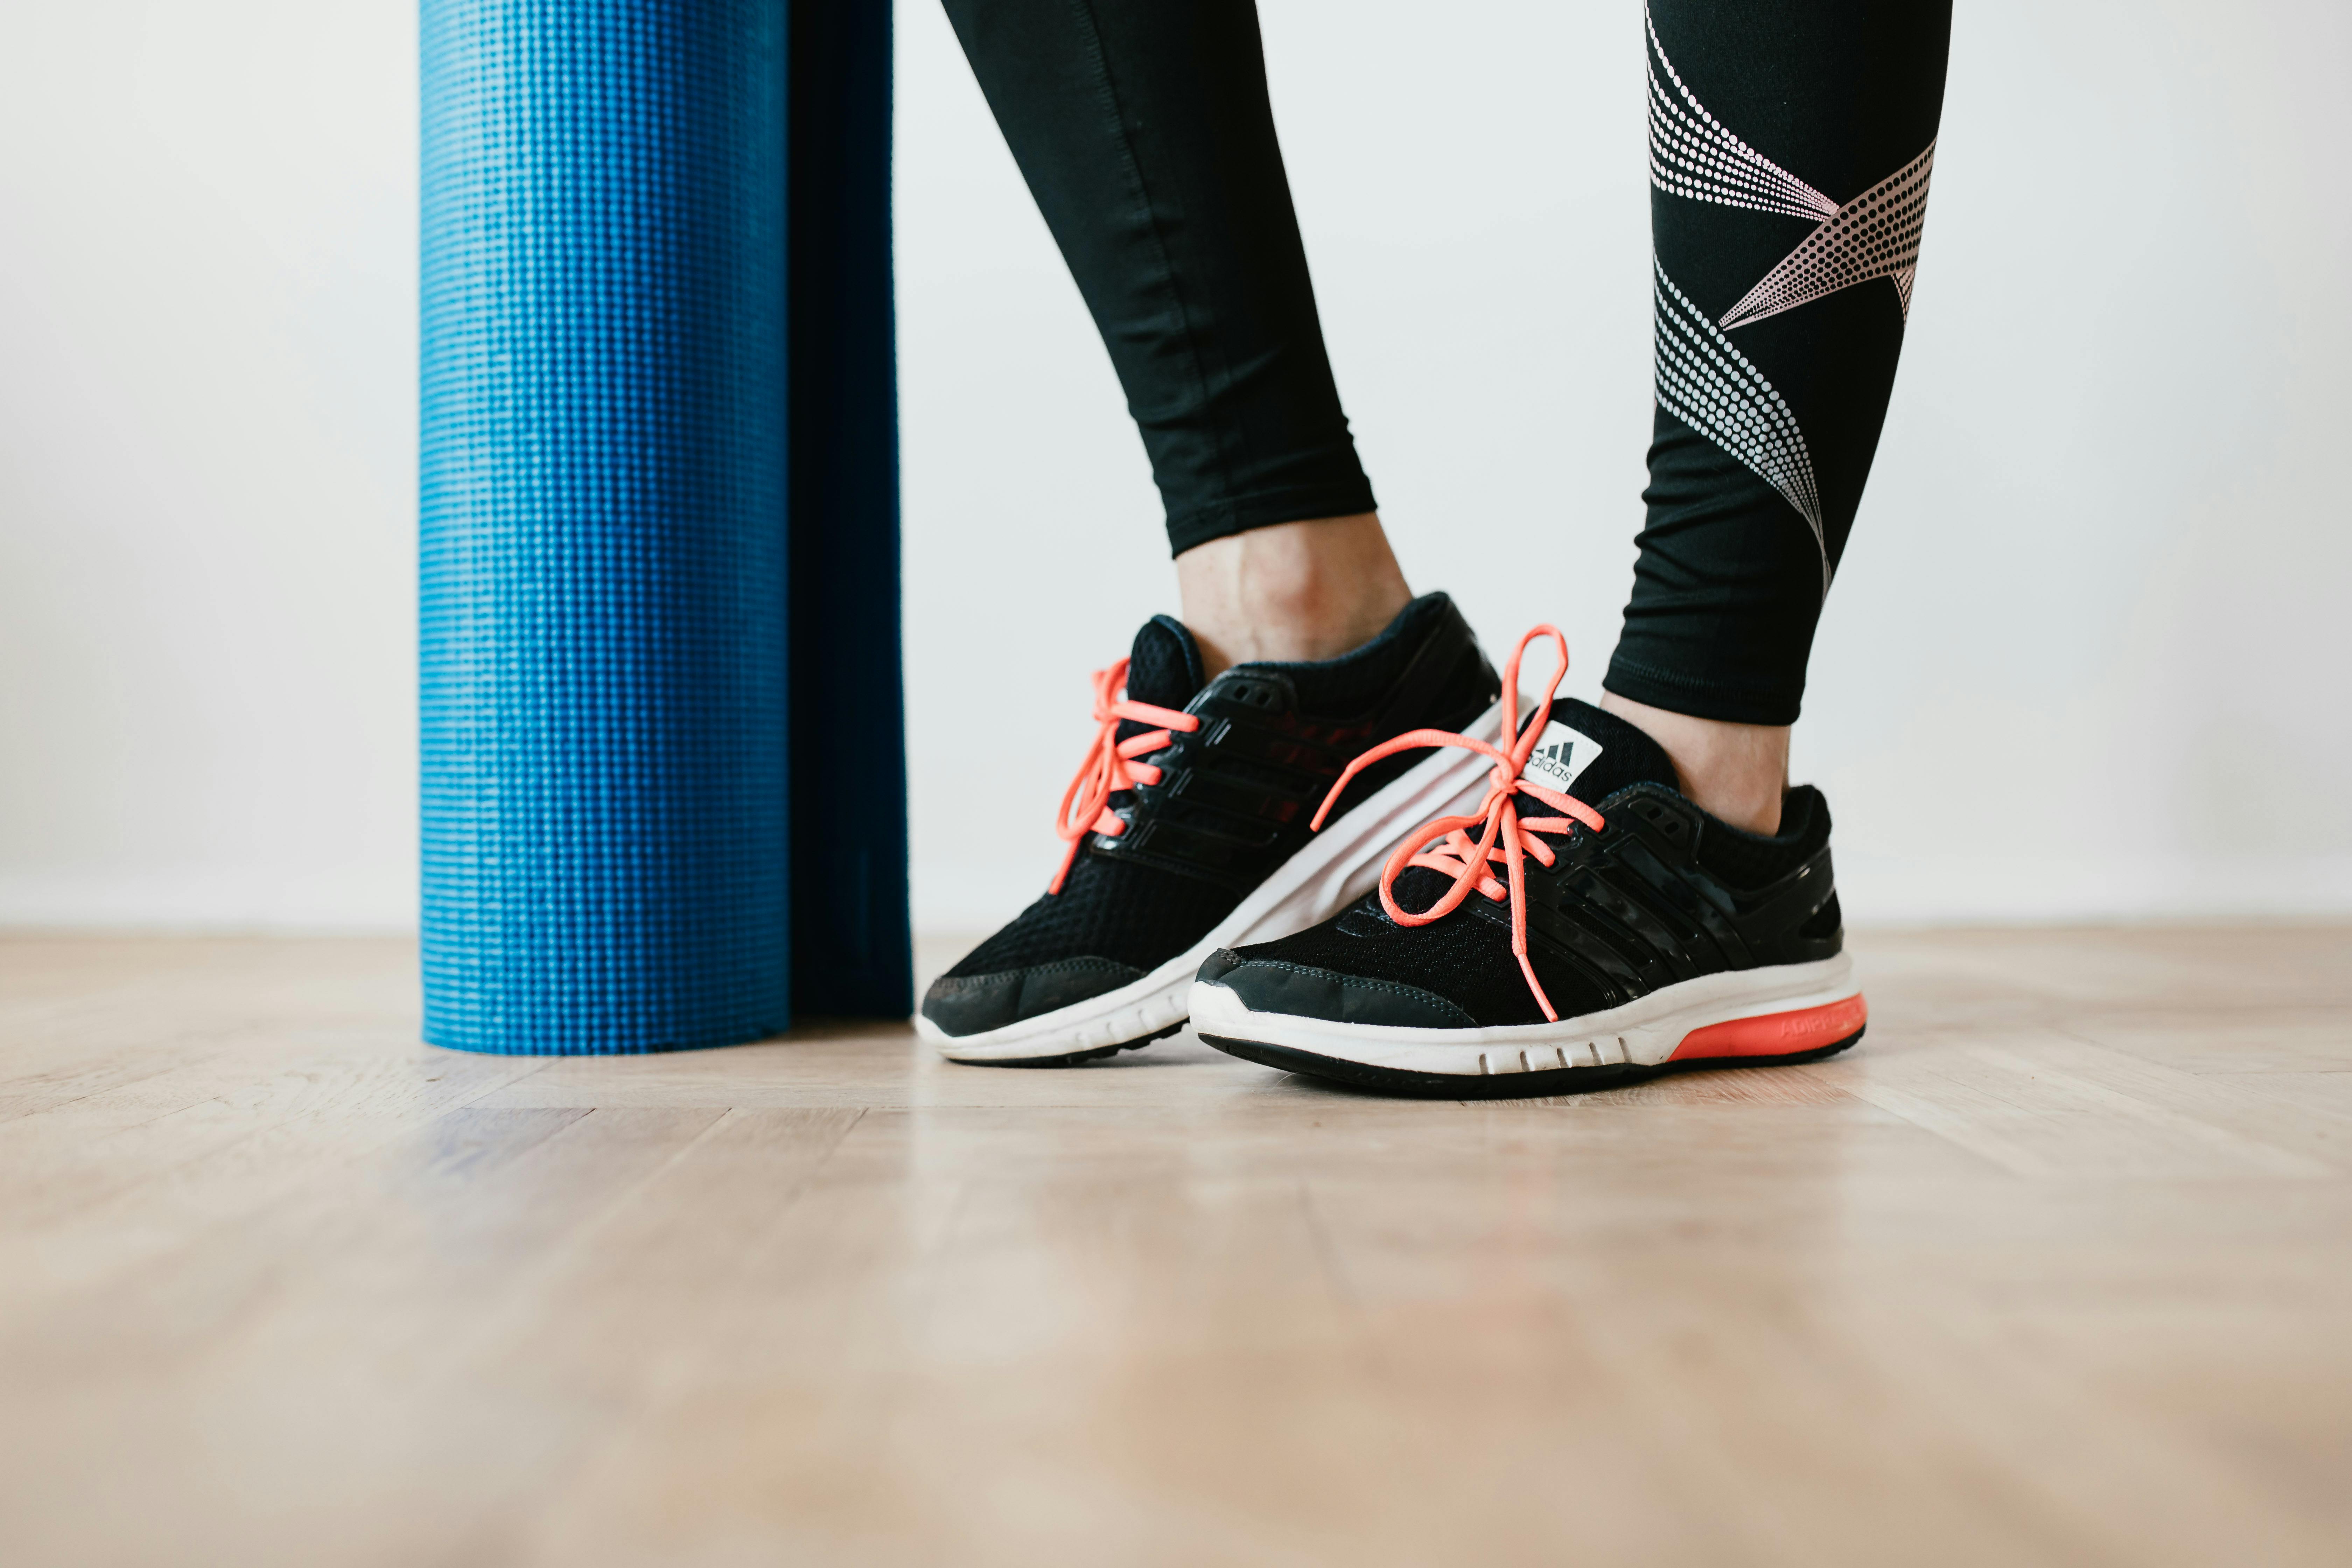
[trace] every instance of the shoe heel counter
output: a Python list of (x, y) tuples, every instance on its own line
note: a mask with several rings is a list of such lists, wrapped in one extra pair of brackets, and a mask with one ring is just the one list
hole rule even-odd
[(1450, 597), (1440, 595), (1444, 603), (1412, 662), (1393, 688), (1378, 722), (1383, 738), (1413, 728), (1431, 727), (1462, 729), (1494, 704), (1500, 693), (1500, 679), (1486, 658), (1468, 622)]
[(1832, 859), (1825, 844), (1799, 868), (1763, 893), (1753, 907), (1736, 923), (1754, 962), (1766, 964), (1814, 962), (1836, 956), (1843, 949), (1842, 911), (1835, 889)]
[(1797, 788), (1807, 799), (1810, 832), (1818, 835), (1821, 847), (1814, 862), (1818, 867), (1821, 887), (1827, 893), (1818, 908), (1790, 933), (1790, 942), (1801, 950), (1795, 961), (1812, 962), (1833, 957), (1843, 952), (1843, 941), (1842, 909), (1834, 880), (1833, 864), (1830, 844), (1832, 824), (1826, 795), (1814, 785), (1801, 785)]
[(1806, 946), (1801, 961), (1811, 962), (1833, 957), (1843, 951), (1842, 910), (1833, 888), (1828, 901), (1792, 933), (1792, 941)]
[(1436, 727), (1463, 730), (1498, 700), (1501, 694), (1501, 678), (1486, 655), (1466, 618), (1449, 599), (1448, 611), (1437, 637), (1451, 655), (1444, 660), (1444, 677), (1439, 685), (1433, 705), (1437, 710)]

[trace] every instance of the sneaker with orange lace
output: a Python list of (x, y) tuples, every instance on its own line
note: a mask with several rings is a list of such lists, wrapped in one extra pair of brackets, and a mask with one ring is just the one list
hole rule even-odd
[(1505, 668), (1503, 691), (1516, 695), (1519, 659), (1538, 637), (1557, 644), (1560, 668), (1522, 726), (1516, 712), (1496, 738), (1418, 731), (1366, 750), (1341, 778), (1423, 747), (1465, 753), (1489, 764), (1483, 798), (1467, 810), (1429, 821), (1398, 844), (1374, 893), (1335, 918), (1288, 938), (1218, 952), (1202, 966), (1189, 1005), (1202, 1038), (1234, 1055), (1280, 1068), (1398, 1092), (1458, 1098), (1549, 1095), (1608, 1086), (1681, 1069), (1809, 1062), (1854, 1044), (1867, 1012), (1846, 953), (1832, 871), (1827, 803), (1811, 785), (1788, 790), (1777, 835), (1751, 835), (1712, 817), (1678, 793), (1673, 763), (1646, 732), (1611, 713), (1555, 694), (1568, 660), (1564, 637), (1544, 626), (1524, 637)]
[(1186, 997), (1201, 962), (1220, 949), (1296, 932), (1348, 906), (1371, 887), (1395, 842), (1428, 816), (1476, 800), (1486, 774), (1480, 757), (1454, 752), (1380, 758), (1342, 773), (1359, 753), (1425, 725), (1493, 735), (1499, 721), (1498, 679), (1451, 599), (1436, 593), (1414, 601), (1371, 643), (1328, 662), (1239, 664), (1208, 679), (1192, 634), (1164, 615), (1144, 625), (1128, 658), (1095, 676), (1096, 738), (1062, 802), (1056, 826), (1067, 847), (1042, 898), (929, 986), (918, 1018), (919, 1030), (955, 1061), (1013, 1066), (1060, 1066), (1148, 1044), (1183, 1026)]

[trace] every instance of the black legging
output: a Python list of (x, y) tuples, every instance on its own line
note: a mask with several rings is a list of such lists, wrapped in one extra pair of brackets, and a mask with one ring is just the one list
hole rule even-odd
[[(1797, 718), (1814, 627), (1867, 479), (1899, 354), (1942, 95), (1950, 17), (1949, 0), (1652, 0), (1643, 25), (1650, 79), (1658, 404), (1634, 586), (1606, 686), (1627, 698), (1696, 716), (1778, 725)], [(1256, 526), (1373, 510), (1329, 368), (1270, 112), (1254, 0), (945, 0), (948, 15), (1108, 345), (1153, 464), (1175, 552)]]

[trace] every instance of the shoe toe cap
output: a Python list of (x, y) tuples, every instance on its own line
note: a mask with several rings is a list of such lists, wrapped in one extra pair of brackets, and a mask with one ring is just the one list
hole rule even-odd
[(1206, 960), (1196, 973), (1196, 983), (1220, 983), (1223, 976), (1250, 961), (1233, 950), (1219, 948)]
[(1463, 1007), (1433, 992), (1406, 984), (1268, 959), (1245, 959), (1222, 951), (1201, 971), (1201, 983), (1218, 984), (1233, 992), (1251, 1010), (1318, 1018), (1341, 1023), (1391, 1026), (1451, 1028), (1475, 1027), (1475, 1020)]
[(1104, 957), (1076, 957), (993, 973), (940, 977), (926, 991), (921, 1015), (950, 1037), (970, 1036), (1025, 1020), (1095, 997), (1141, 977), (1144, 971)]

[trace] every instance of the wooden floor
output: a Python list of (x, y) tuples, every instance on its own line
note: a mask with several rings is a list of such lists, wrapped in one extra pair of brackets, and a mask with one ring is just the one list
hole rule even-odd
[(754, 1047), (642, 1059), (522, 1060), (443, 1054), (415, 1045), (414, 950), (399, 942), (69, 940), (0, 942), (0, 1561), (9, 1564), (2341, 1564), (2352, 1561), (2352, 929), (2276, 928), (1887, 935), (1857, 942), (1874, 1017), (1864, 1045), (1840, 1060), (1517, 1105), (1401, 1102), (1328, 1090), (1176, 1041), (1118, 1062), (1055, 1072), (948, 1067), (896, 1026), (822, 1030)]

